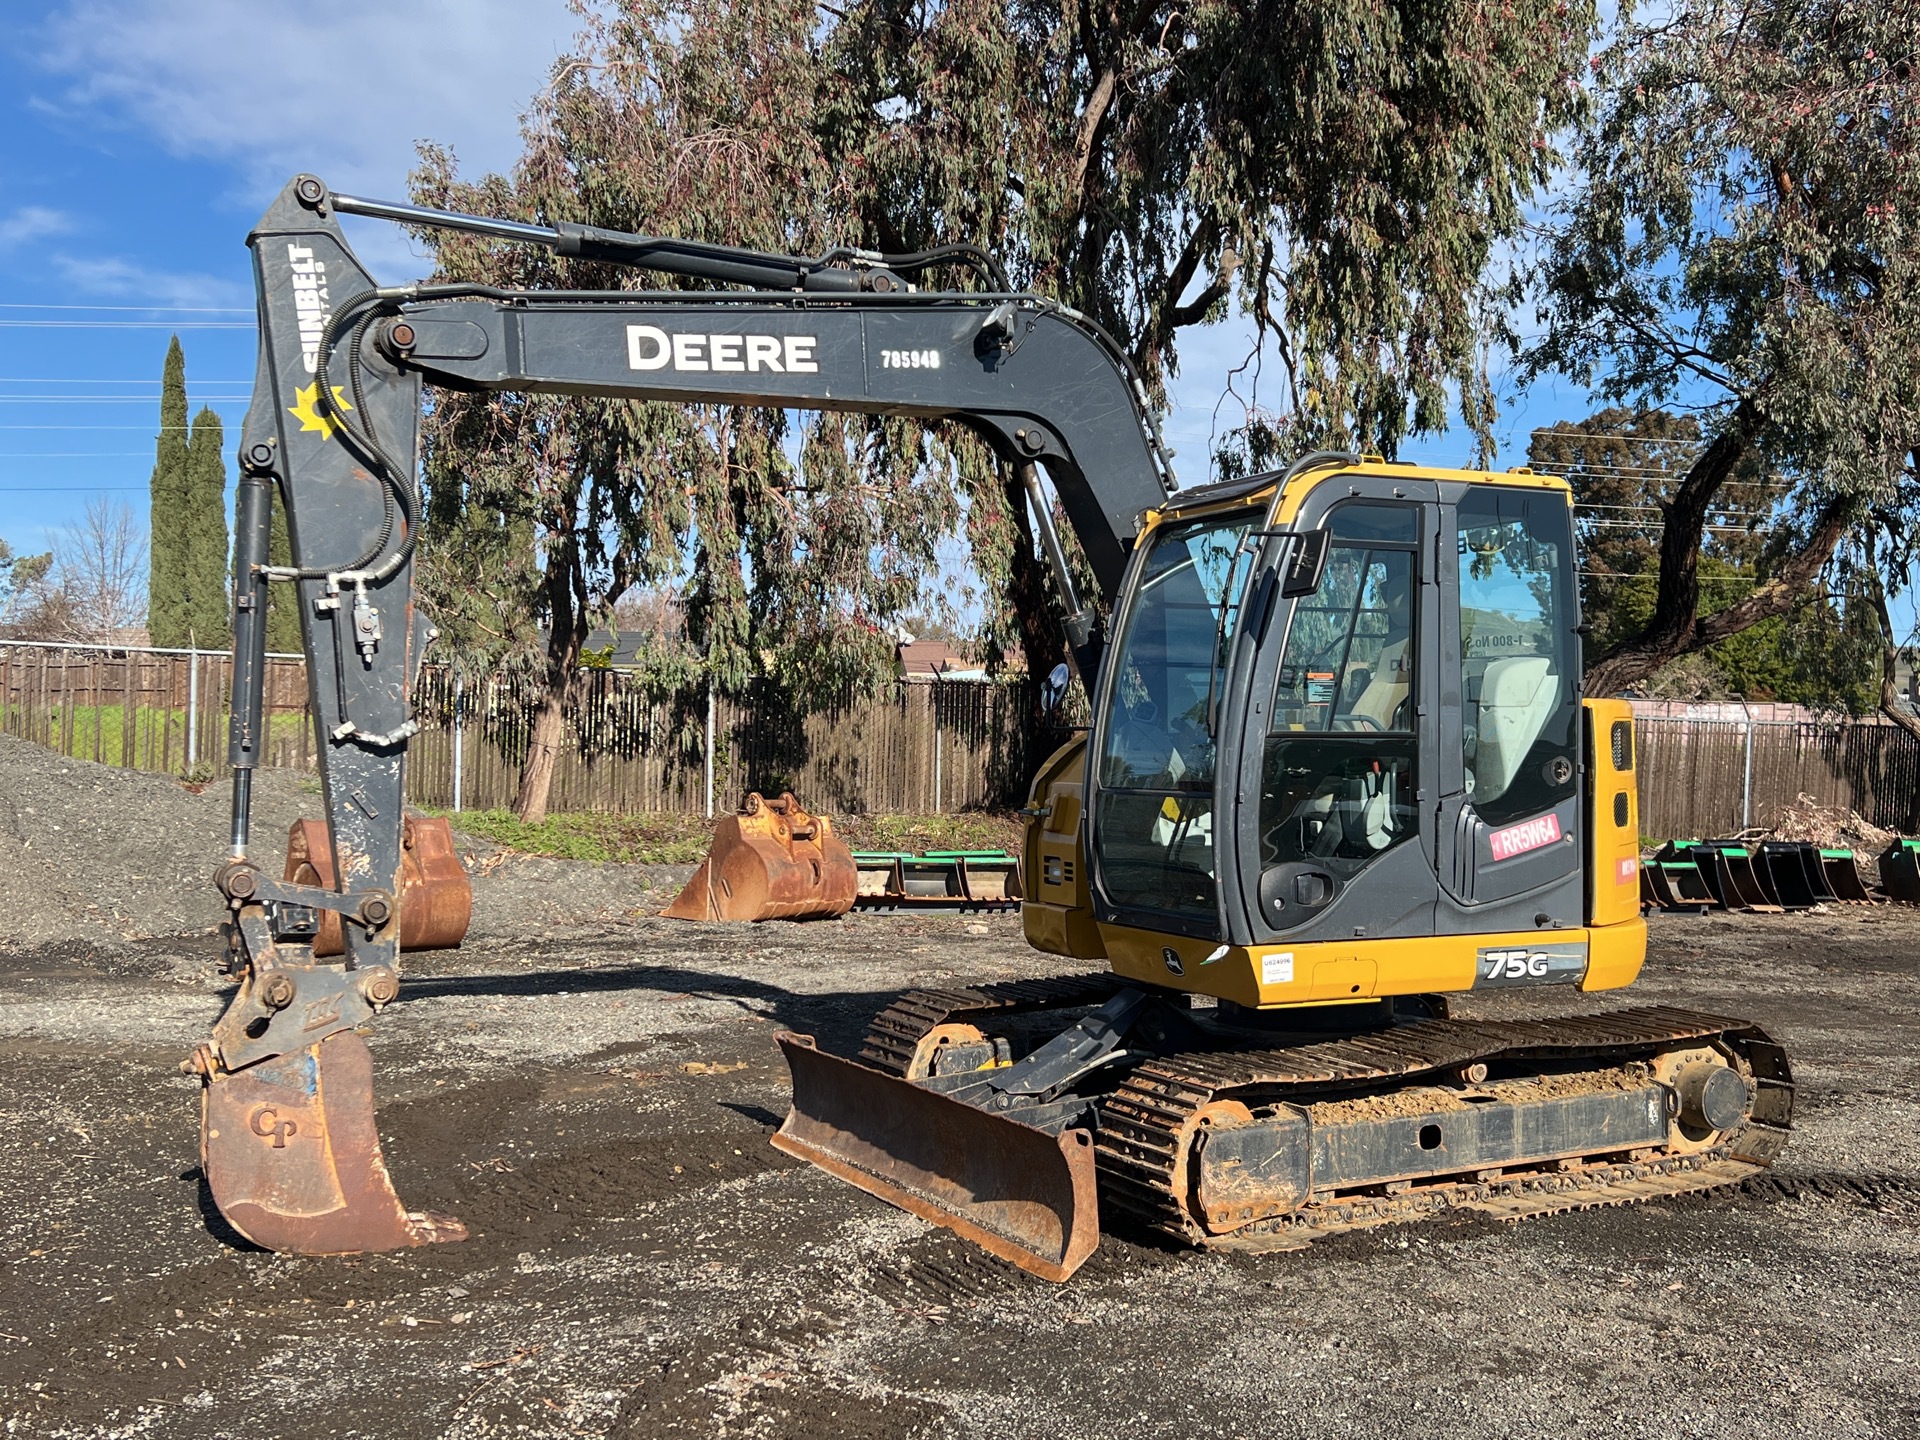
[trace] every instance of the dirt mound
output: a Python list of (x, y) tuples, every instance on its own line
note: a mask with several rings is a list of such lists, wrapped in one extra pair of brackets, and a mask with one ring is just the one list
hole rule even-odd
[[(227, 849), (231, 794), (224, 785), (211, 785), (196, 793), (173, 777), (65, 758), (27, 741), (0, 735), (0, 945), (79, 939), (96, 941), (186, 934), (219, 924), (223, 910), (209, 877)], [(262, 771), (255, 785), (254, 833), (278, 851), (293, 820), (317, 809), (317, 782), (291, 772)]]
[[(230, 791), (224, 781), (195, 790), (173, 777), (70, 759), (14, 737), (0, 735), (0, 948), (79, 940), (97, 944), (204, 932), (220, 923), (224, 911), (210, 878), (229, 845)], [(458, 849), (475, 882), (474, 936), (523, 936), (658, 908), (675, 893), (692, 867), (601, 865), (511, 855), (482, 840), (457, 834)], [(268, 871), (278, 875), (288, 829), (297, 818), (321, 814), (318, 778), (298, 772), (261, 769), (255, 776), (253, 819), (254, 853)]]
[(1849, 848), (1870, 857), (1884, 851), (1895, 837), (1895, 832), (1877, 827), (1849, 807), (1823, 804), (1812, 795), (1801, 792), (1790, 805), (1784, 807), (1769, 833), (1778, 839), (1813, 843), (1824, 848)]

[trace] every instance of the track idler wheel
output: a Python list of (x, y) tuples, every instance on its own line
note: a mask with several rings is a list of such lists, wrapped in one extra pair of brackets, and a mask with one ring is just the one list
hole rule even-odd
[(371, 1056), (364, 1041), (351, 1030), (341, 1030), (312, 1045), (228, 1073), (205, 1049), (193, 1062), (204, 1078), (201, 1162), (215, 1204), (235, 1230), (257, 1245), (281, 1253), (324, 1255), (386, 1251), (466, 1238), (466, 1226), (451, 1217), (406, 1210), (397, 1197), (385, 1165), (374, 1116)]

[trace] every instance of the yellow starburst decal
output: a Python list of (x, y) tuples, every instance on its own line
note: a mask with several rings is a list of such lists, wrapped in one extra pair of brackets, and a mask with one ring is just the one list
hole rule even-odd
[[(318, 382), (296, 391), (296, 405), (289, 408), (289, 413), (299, 421), (301, 432), (318, 431), (323, 439), (331, 439), (337, 421), (318, 412)], [(339, 412), (350, 412), (353, 408), (347, 403), (341, 386), (332, 386), (333, 405)]]

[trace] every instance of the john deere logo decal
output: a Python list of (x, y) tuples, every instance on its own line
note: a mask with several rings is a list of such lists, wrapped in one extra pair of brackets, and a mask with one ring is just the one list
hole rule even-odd
[(1172, 947), (1163, 947), (1162, 954), (1166, 968), (1175, 975), (1183, 975), (1184, 967), (1181, 957)]
[[(318, 411), (318, 382), (296, 390), (296, 404), (287, 412), (299, 421), (301, 432), (318, 431), (324, 440), (331, 439), (336, 427), (336, 420)], [(350, 412), (352, 408), (345, 399), (341, 386), (331, 386), (334, 408), (341, 412)]]

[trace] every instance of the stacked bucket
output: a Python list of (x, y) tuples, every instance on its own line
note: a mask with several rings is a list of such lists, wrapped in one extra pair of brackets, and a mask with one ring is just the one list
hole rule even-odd
[(1803, 911), (1822, 904), (1874, 904), (1890, 899), (1920, 905), (1920, 840), (1899, 840), (1879, 859), (1882, 895), (1868, 888), (1852, 849), (1821, 847), (1808, 842), (1765, 840), (1754, 846), (1734, 838), (1699, 841), (1670, 841), (1641, 865), (1641, 896), (1644, 907), (1695, 914), (1711, 909), (1771, 913)]

